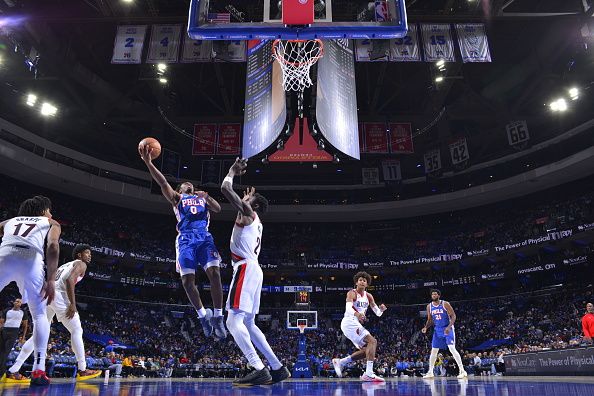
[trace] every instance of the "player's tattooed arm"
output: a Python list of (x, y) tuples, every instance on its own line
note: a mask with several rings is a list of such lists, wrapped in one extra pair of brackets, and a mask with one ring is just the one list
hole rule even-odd
[(141, 148), (139, 146), (139, 153), (141, 158), (147, 167), (151, 175), (151, 176), (160, 187), (163, 195), (173, 206), (177, 205), (180, 199), (180, 194), (175, 191), (168, 182), (164, 175), (156, 168), (152, 162), (151, 156), (150, 154), (153, 149), (148, 145), (146, 145)]
[(422, 333), (425, 334), (430, 326), (433, 324), (432, 318), (430, 310), (430, 306), (428, 303), (427, 308), (427, 320), (425, 325), (421, 330)]
[(221, 191), (230, 203), (240, 214), (242, 223), (245, 225), (252, 224), (254, 212), (247, 199), (242, 200), (239, 196), (233, 189), (232, 183), (235, 176), (242, 175), (246, 172), (247, 164), (247, 159), (236, 158), (235, 162), (230, 168), (228, 174), (225, 178), (221, 186)]

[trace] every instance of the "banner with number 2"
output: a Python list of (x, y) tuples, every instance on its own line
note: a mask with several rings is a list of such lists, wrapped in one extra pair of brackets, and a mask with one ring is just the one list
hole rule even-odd
[(114, 44), (114, 49), (112, 59), (112, 64), (137, 64), (141, 63), (141, 58), (147, 25), (127, 25), (125, 26), (118, 26)]
[(158, 62), (167, 63), (172, 63), (177, 62), (180, 42), (181, 25), (154, 25), (152, 28), (149, 50), (146, 61), (148, 63), (154, 63)]

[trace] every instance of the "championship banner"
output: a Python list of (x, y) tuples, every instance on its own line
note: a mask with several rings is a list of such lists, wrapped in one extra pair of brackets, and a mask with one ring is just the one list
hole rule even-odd
[(427, 62), (435, 62), (441, 60), (448, 62), (455, 62), (454, 45), (451, 35), (450, 24), (421, 24), (421, 29), (424, 47), (424, 60)]
[(217, 124), (195, 124), (194, 127), (192, 155), (215, 155), (216, 136)]
[(241, 40), (227, 41), (215, 40), (217, 41), (211, 41), (213, 58), (214, 58), (215, 62), (246, 62), (246, 52), (247, 50), (246, 41)]
[(390, 137), (390, 149), (391, 153), (405, 153), (407, 154), (414, 153), (412, 134), (412, 128), (410, 123), (389, 123)]
[(388, 153), (388, 143), (386, 127), (386, 123), (364, 123), (365, 139), (366, 153)]
[(417, 24), (410, 24), (408, 27), (408, 34), (404, 37), (390, 40), (390, 53), (389, 60), (397, 62), (421, 62), (421, 56), (418, 35)]
[(146, 63), (173, 63), (177, 62), (180, 43), (180, 34), (182, 29), (182, 25), (153, 25), (152, 28), (150, 44), (148, 53)]
[(438, 171), (442, 168), (441, 157), (439, 149), (435, 149), (425, 153), (424, 156), (425, 173), (428, 174)]
[(111, 64), (140, 64), (144, 41), (146, 33), (147, 25), (142, 25), (138, 26), (118, 26), (114, 44), (114, 49)]
[(530, 139), (526, 121), (513, 121), (506, 125), (506, 129), (508, 138), (509, 145), (512, 146), (528, 141)]
[(481, 24), (456, 24), (457, 35), (463, 63), (474, 62), (491, 62), (491, 57), (487, 38), (485, 30), (484, 24), (480, 23)]
[(241, 124), (237, 123), (233, 124), (219, 124), (218, 129), (218, 148), (217, 153), (220, 155), (240, 155), (240, 136)]
[(356, 61), (361, 62), (366, 62), (387, 61), (389, 57), (390, 49), (390, 40), (376, 40), (364, 39), (362, 40), (355, 40), (355, 45)]
[(449, 144), (449, 147), (451, 156), (452, 164), (455, 165), (463, 163), (469, 159), (469, 155), (466, 138), (461, 138)]
[(402, 179), (400, 160), (383, 160), (382, 165), (383, 175), (384, 181), (397, 181)]
[(182, 52), (181, 63), (187, 63), (208, 62), (212, 60), (212, 45), (213, 41), (209, 40), (193, 40), (186, 35), (184, 35), (184, 43)]

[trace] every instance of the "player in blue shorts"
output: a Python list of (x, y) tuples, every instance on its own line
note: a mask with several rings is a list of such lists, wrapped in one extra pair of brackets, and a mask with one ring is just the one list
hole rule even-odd
[[(175, 190), (171, 187), (162, 173), (156, 168), (152, 162), (150, 154), (152, 150), (148, 144), (139, 149), (139, 153), (154, 180), (160, 185), (163, 196), (171, 203), (177, 219), (176, 258), (176, 270), (180, 273), (183, 287), (190, 301), (196, 310), (205, 335), (209, 337), (214, 333), (216, 339), (224, 339), (227, 334), (224, 323), (223, 312), (223, 294), (220, 273), (220, 256), (215, 246), (213, 238), (208, 230), (210, 219), (210, 211), (217, 213), (221, 210), (219, 203), (203, 191), (197, 191), (190, 182), (184, 182)], [(200, 264), (210, 281), (214, 311), (204, 308), (195, 282), (196, 270)]]
[(459, 374), (457, 378), (462, 379), (468, 376), (464, 369), (461, 357), (455, 346), (455, 332), (454, 323), (456, 319), (456, 315), (451, 305), (447, 302), (440, 299), (442, 293), (437, 289), (431, 289), (431, 302), (427, 307), (427, 320), (426, 324), (421, 330), (424, 335), (430, 326), (434, 324), (434, 330), (432, 342), (432, 348), (429, 361), (429, 367), (428, 371), (422, 378), (434, 378), (434, 369), (437, 357), (440, 349), (448, 349), (453, 356), (459, 368)]

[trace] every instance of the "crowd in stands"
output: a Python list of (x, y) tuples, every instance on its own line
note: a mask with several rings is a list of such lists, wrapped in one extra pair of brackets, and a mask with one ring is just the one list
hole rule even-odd
[[(246, 362), (231, 337), (218, 342), (203, 337), (194, 312), (188, 307), (172, 306), (123, 301), (117, 302), (99, 299), (84, 299), (79, 308), (86, 339), (86, 348), (90, 366), (94, 368), (111, 368), (112, 375), (133, 376), (150, 376), (237, 377), (248, 369)], [(564, 348), (581, 343), (579, 320), (587, 302), (593, 297), (591, 287), (585, 290), (511, 296), (464, 302), (451, 302), (457, 314), (456, 330), (457, 344), (469, 372), (478, 375), (490, 375), (502, 372), (501, 354)], [(419, 333), (426, 320), (418, 314), (425, 306), (404, 307), (393, 306), (380, 319), (372, 315), (365, 325), (378, 340), (378, 352), (375, 366), (378, 373), (385, 376), (404, 375), (415, 376), (426, 372), (432, 336)], [(315, 376), (335, 376), (330, 359), (345, 356), (354, 351), (354, 346), (342, 335), (339, 319), (344, 308), (318, 311), (318, 330), (306, 331), (308, 360)], [(271, 320), (258, 322), (282, 362), (291, 369), (296, 360), (298, 331), (285, 329), (286, 309), (264, 309), (271, 316)], [(50, 342), (49, 355), (54, 361), (63, 362), (62, 356), (71, 355), (68, 332), (59, 323), (54, 323)], [(456, 374), (457, 370), (447, 351), (442, 351), (436, 367), (437, 374)], [(500, 346), (486, 350), (471, 350), (487, 340), (500, 341)], [(347, 375), (358, 376), (362, 367), (360, 363), (355, 363), (346, 369)], [(93, 342), (100, 338), (105, 342)]]

